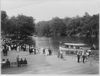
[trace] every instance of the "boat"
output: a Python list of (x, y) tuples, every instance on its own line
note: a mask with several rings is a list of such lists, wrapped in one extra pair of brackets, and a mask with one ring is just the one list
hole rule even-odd
[(59, 46), (59, 50), (65, 51), (65, 52), (69, 54), (69, 53), (72, 54), (77, 54), (77, 52), (82, 52), (80, 53), (84, 52), (88, 52), (86, 51), (90, 50), (90, 46), (89, 48), (86, 44), (80, 43), (64, 43), (64, 46)]

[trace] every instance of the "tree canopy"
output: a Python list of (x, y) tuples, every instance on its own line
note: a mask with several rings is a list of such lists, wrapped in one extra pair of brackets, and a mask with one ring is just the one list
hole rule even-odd
[(90, 36), (93, 35), (98, 36), (99, 34), (99, 14), (94, 14), (96, 15), (90, 16), (86, 11), (83, 17), (78, 16), (78, 15), (75, 17), (69, 18), (71, 17), (66, 17), (62, 19), (58, 17), (55, 17), (50, 20), (46, 21), (41, 21), (35, 24), (34, 20), (35, 22), (35, 19), (31, 16), (26, 16), (22, 14), (20, 14), (16, 17), (14, 16), (13, 15), (10, 19), (7, 15), (5, 11), (1, 11), (1, 29), (3, 33), (8, 34), (16, 34), (16, 35), (21, 37), (22, 36), (29, 36), (34, 34), (35, 33), (37, 35), (43, 36), (56, 35), (65, 35), (69, 36), (78, 35)]
[(2, 19), (1, 28), (3, 33), (6, 34), (13, 34), (20, 37), (26, 36), (30, 36), (34, 34), (35, 31), (35, 27), (34, 29), (35, 26), (35, 22), (34, 24), (35, 19), (33, 17), (22, 15), (23, 14), (16, 16), (18, 17), (12, 16), (11, 18), (7, 18), (7, 15), (5, 11), (1, 11), (2, 15), (1, 13)]
[(62, 19), (58, 17), (52, 18), (51, 20), (47, 21), (42, 21), (37, 23), (35, 27), (36, 32), (37, 30), (36, 34), (39, 35), (65, 35), (69, 36), (76, 35), (82, 35), (89, 36), (93, 35), (93, 34), (97, 36), (99, 33), (99, 14), (98, 14), (91, 16), (86, 12), (83, 17), (79, 17), (77, 14), (77, 16), (72, 18), (68, 17), (66, 17), (63, 19)]

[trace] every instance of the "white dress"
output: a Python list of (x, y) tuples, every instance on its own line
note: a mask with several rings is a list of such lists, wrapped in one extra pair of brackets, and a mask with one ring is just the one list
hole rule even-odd
[(40, 48), (39, 53), (42, 54), (43, 54), (43, 48)]
[(11, 47), (9, 45), (8, 48), (9, 46), (9, 51), (11, 51)]
[(46, 49), (45, 51), (46, 53), (44, 54), (49, 55), (49, 51), (48, 50), (50, 49)]
[(18, 45), (17, 50), (19, 53), (19, 47)]

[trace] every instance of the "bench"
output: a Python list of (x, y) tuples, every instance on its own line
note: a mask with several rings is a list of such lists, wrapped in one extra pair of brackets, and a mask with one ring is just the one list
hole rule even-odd
[[(17, 63), (18, 62), (11, 62), (10, 64), (10, 68), (11, 67), (17, 66), (18, 68)], [(25, 64), (21, 65), (24, 66), (25, 66)], [(27, 64), (26, 63), (26, 65), (27, 65)]]
[[(18, 67), (17, 64), (17, 62), (10, 62), (10, 67)], [(8, 67), (7, 67), (6, 63), (1, 63), (1, 68), (10, 68)], [(27, 66), (27, 64), (23, 64), (22, 66)]]
[(12, 67), (17, 66), (17, 62), (10, 62), (10, 67)]

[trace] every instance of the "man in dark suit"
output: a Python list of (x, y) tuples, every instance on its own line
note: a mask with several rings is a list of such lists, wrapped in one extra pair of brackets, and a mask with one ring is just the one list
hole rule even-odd
[(80, 60), (80, 53), (78, 53), (77, 56), (77, 61), (79, 64)]

